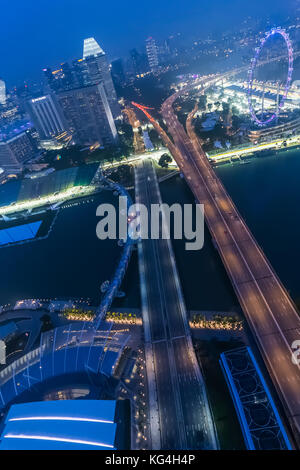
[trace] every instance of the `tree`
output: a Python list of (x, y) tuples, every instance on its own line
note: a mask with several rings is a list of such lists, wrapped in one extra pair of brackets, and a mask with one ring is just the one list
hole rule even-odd
[(164, 154), (162, 154), (159, 160), (158, 164), (163, 168), (168, 168), (168, 164), (172, 162), (172, 159), (170, 155), (166, 153)]

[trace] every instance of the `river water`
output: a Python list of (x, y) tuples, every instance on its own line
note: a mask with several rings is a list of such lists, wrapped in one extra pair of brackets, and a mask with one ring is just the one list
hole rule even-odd
[(19, 299), (36, 298), (48, 299), (59, 298), (90, 298), (93, 303), (98, 303), (101, 296), (100, 286), (106, 280), (111, 278), (117, 266), (121, 251), (116, 242), (110, 240), (100, 241), (96, 236), (96, 223), (100, 219), (96, 217), (96, 208), (102, 202), (116, 204), (117, 199), (111, 192), (105, 191), (99, 195), (94, 196), (90, 202), (82, 201), (60, 210), (48, 238), (34, 241), (19, 245), (0, 248), (0, 276), (1, 280), (0, 293), (0, 305), (14, 302)]
[[(300, 238), (300, 217), (298, 212), (300, 205), (300, 150), (296, 149), (252, 159), (250, 164), (242, 164), (238, 163), (222, 165), (215, 169), (248, 225), (284, 284), (298, 305), (300, 304), (300, 251), (298, 245)], [(188, 309), (230, 310), (235, 309), (237, 302), (236, 298), (219, 257), (212, 243), (208, 230), (206, 230), (204, 248), (198, 252), (192, 252), (185, 251), (183, 241), (174, 240), (173, 244)], [(162, 195), (165, 202), (172, 203), (178, 201), (182, 203), (194, 202), (194, 198), (186, 184), (179, 176), (164, 182), (161, 186)]]
[[(48, 238), (15, 246), (0, 249), (0, 274), (1, 278), (0, 301), (2, 305), (23, 298), (90, 298), (93, 303), (98, 303), (100, 299), (100, 286), (106, 280), (111, 278), (117, 265), (121, 249), (114, 240), (98, 241), (95, 231), (97, 222), (96, 209), (100, 202), (117, 203), (117, 198), (109, 192), (104, 192), (93, 198), (92, 202), (81, 202), (77, 205), (61, 209)], [(250, 164), (245, 165), (237, 163), (219, 166), (216, 170), (232, 198), (284, 284), (298, 305), (300, 304), (300, 251), (297, 244), (300, 239), (300, 218), (297, 211), (300, 206), (300, 150), (288, 150), (277, 155), (271, 155), (252, 159)], [(186, 303), (188, 309), (211, 310), (236, 310), (238, 303), (222, 263), (206, 228), (204, 248), (199, 251), (185, 251), (185, 240), (173, 240), (173, 245)], [(135, 251), (122, 287), (127, 297), (114, 301), (114, 306), (138, 308), (140, 304), (139, 282), (137, 254)], [(175, 202), (186, 203), (194, 203), (194, 198), (185, 181), (178, 176), (160, 184), (163, 201), (171, 204)]]

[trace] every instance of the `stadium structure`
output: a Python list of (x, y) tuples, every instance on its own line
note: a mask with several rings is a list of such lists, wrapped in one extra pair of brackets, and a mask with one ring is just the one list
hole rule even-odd
[(75, 322), (41, 334), (40, 345), (1, 370), (0, 375), (0, 410), (5, 411), (10, 404), (18, 402), (31, 401), (33, 397), (42, 396), (51, 389), (53, 382), (62, 389), (73, 383), (92, 383), (107, 394), (113, 396), (122, 370), (122, 356), (129, 338), (128, 333), (112, 329), (112, 323), (102, 322), (96, 330), (90, 322)]
[[(11, 431), (12, 421), (7, 413), (13, 404), (50, 399), (54, 397), (58, 400), (65, 400), (69, 397), (76, 399), (105, 399), (114, 400), (119, 396), (120, 388), (124, 382), (125, 372), (130, 354), (128, 329), (114, 329), (113, 324), (104, 320), (105, 314), (120, 286), (129, 261), (133, 245), (133, 240), (129, 236), (123, 247), (122, 254), (114, 275), (100, 304), (95, 311), (96, 315), (94, 321), (83, 321), (70, 323), (40, 334), (39, 340), (23, 355), (7, 365), (0, 367), (0, 412), (4, 426), (8, 426), (9, 431), (4, 430), (1, 439), (1, 448), (9, 448), (14, 438), (8, 437), (16, 431)], [(26, 204), (28, 200), (47, 198), (74, 188), (89, 188), (93, 190), (106, 189), (128, 197), (128, 204), (131, 205), (131, 198), (123, 187), (102, 177), (101, 167), (97, 164), (79, 167), (52, 173), (37, 179), (28, 179), (11, 183), (4, 187), (4, 197), (0, 211), (5, 207)], [(62, 444), (74, 445), (93, 446), (97, 448), (131, 448), (127, 438), (126, 444), (116, 444), (116, 432), (106, 426), (96, 429), (82, 425), (82, 420), (80, 416), (77, 420), (83, 427), (70, 429), (68, 436), (67, 425), (59, 428), (63, 435), (53, 436), (49, 427), (47, 431), (37, 419), (32, 419), (34, 425), (25, 429), (33, 431), (29, 438), (22, 432), (23, 437), (16, 440), (15, 448), (35, 448), (33, 441), (41, 441), (38, 448), (50, 448), (44, 446), (45, 442), (59, 449)], [(7, 228), (7, 218), (0, 221), (0, 247), (2, 239), (5, 247), (5, 237), (13, 235), (18, 236), (21, 232), (28, 237), (37, 233), (40, 225), (29, 226), (23, 222), (17, 226)], [(100, 435), (106, 436), (102, 447), (93, 437), (95, 431)], [(93, 422), (102, 420), (97, 414), (105, 405), (99, 404), (99, 409), (94, 412)], [(91, 436), (86, 442), (77, 442), (84, 431)], [(50, 202), (45, 210), (58, 208), (57, 204)], [(28, 218), (32, 221), (32, 211), (28, 211)], [(72, 415), (64, 416), (67, 423)], [(29, 443), (29, 447), (22, 447), (25, 441)], [(126, 420), (130, 419), (130, 405)], [(6, 224), (6, 228), (1, 231), (1, 224)], [(74, 193), (74, 197), (81, 197), (80, 193)], [(22, 419), (25, 423), (29, 420)]]
[(0, 450), (112, 450), (116, 449), (121, 450), (126, 446), (126, 438), (130, 433), (126, 416), (126, 401), (104, 400), (81, 400), (80, 405), (72, 400), (54, 401), (36, 402), (13, 405), (5, 417), (0, 439)]

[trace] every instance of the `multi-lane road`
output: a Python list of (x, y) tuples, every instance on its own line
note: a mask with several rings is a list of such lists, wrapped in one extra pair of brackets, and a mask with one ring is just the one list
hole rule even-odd
[[(218, 445), (209, 405), (203, 380), (192, 345), (185, 307), (170, 240), (149, 238), (140, 241), (139, 256), (142, 290), (142, 301), (146, 349), (146, 361), (149, 386), (150, 402), (151, 431), (153, 448), (170, 449), (216, 449)], [(136, 202), (146, 206), (150, 217), (151, 204), (161, 204), (161, 198), (155, 171), (149, 159), (136, 166)]]
[[(204, 204), (206, 221), (249, 324), (251, 328), (271, 377), (282, 403), (298, 446), (300, 446), (300, 366), (292, 362), (292, 344), (294, 340), (300, 340), (300, 321), (297, 309), (263, 252), (254, 238), (224, 187), (209, 163), (193, 128), (192, 122), (193, 112), (187, 117), (186, 130), (178, 120), (173, 108), (174, 101), (185, 91), (191, 89), (190, 85), (186, 90), (180, 91), (170, 97), (164, 102), (161, 111), (173, 141), (150, 115), (151, 121), (169, 148), (198, 202)], [(203, 92), (207, 84), (203, 83)]]

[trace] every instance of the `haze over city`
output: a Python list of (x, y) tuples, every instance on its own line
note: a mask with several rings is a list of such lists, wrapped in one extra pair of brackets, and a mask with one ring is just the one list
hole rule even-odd
[(191, 0), (187, 9), (184, 2), (177, 0), (172, 2), (155, 0), (141, 5), (139, 1), (131, 0), (129, 6), (127, 2), (119, 1), (113, 3), (90, 0), (83, 5), (81, 0), (58, 0), (39, 2), (32, 0), (26, 2), (15, 0), (12, 6), (8, 0), (2, 0), (2, 12), (5, 17), (0, 33), (1, 43), (2, 73), (11, 85), (26, 80), (39, 78), (41, 70), (47, 65), (52, 65), (81, 56), (82, 52), (82, 42), (85, 37), (95, 36), (112, 59), (124, 56), (135, 46), (141, 47), (146, 37), (152, 35), (160, 39), (179, 32), (185, 35), (187, 39), (202, 37), (209, 33), (216, 34), (238, 28), (241, 22), (250, 15), (257, 18), (271, 17), (275, 22), (281, 18), (285, 18), (293, 12), (292, 8), (296, 1), (292, 0), (286, 2), (266, 0), (249, 2), (216, 0), (216, 2)]
[(237, 0), (193, 1), (110, 2), (67, 0), (13, 2), (1, 1), (0, 142), (0, 450), (16, 450), (57, 452), (99, 450), (100, 465), (118, 465), (134, 468), (157, 464), (203, 466), (203, 456), (232, 460), (249, 452), (261, 462), (262, 450), (275, 451), (274, 457), (295, 455), (300, 448), (300, 254), (299, 183), (300, 161), (300, 2), (270, 0), (247, 2)]

